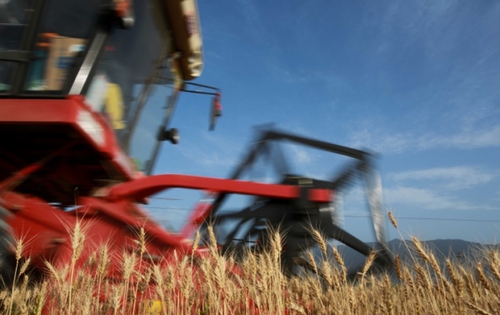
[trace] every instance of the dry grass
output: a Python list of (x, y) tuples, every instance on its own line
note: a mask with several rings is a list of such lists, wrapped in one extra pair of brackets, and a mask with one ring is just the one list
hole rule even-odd
[[(201, 259), (191, 256), (173, 255), (172, 264), (150, 264), (141, 259), (145, 254), (145, 236), (143, 230), (138, 236), (138, 252), (123, 254), (121, 270), (122, 280), (109, 279), (110, 260), (108, 247), (103, 246), (81, 264), (77, 263), (81, 258), (85, 230), (77, 226), (72, 234), (73, 254), (68, 266), (54, 266), (47, 262), (47, 276), (42, 280), (32, 283), (27, 272), (28, 261), (23, 261), (18, 254), (15, 285), (11, 288), (0, 291), (0, 313), (5, 314), (255, 314), (500, 314), (500, 252), (483, 250), (482, 263), (469, 265), (447, 260), (445, 265), (440, 266), (433, 254), (416, 239), (412, 240), (416, 253), (411, 264), (406, 264), (398, 257), (391, 277), (387, 274), (372, 275), (368, 270), (374, 261), (374, 255), (369, 256), (356, 282), (347, 280), (347, 270), (337, 248), (331, 248), (334, 257), (328, 257), (327, 251), (330, 246), (317, 231), (313, 233), (321, 251), (321, 258), (308, 257), (315, 272), (301, 277), (286, 278), (280, 270), (281, 237), (277, 232), (271, 241), (273, 245), (268, 253), (250, 254), (235, 268), (234, 258), (221, 256), (215, 247), (213, 232), (209, 233), (212, 241), (206, 258)], [(23, 245), (21, 241), (15, 251), (21, 254)]]

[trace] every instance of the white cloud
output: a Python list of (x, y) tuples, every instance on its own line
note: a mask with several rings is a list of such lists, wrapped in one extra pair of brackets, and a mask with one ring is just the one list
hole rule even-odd
[(349, 137), (350, 146), (357, 148), (368, 148), (375, 151), (385, 153), (400, 153), (409, 149), (414, 143), (411, 135), (398, 133), (389, 134), (384, 130), (365, 129), (352, 133)]
[(208, 166), (231, 166), (235, 165), (236, 161), (236, 159), (230, 157), (224, 156), (218, 155), (220, 154), (213, 152), (215, 153), (208, 154), (206, 153), (196, 158), (200, 163), (205, 165)]
[(491, 128), (479, 130), (464, 130), (459, 133), (453, 135), (441, 136), (433, 135), (422, 137), (418, 140), (418, 148), (424, 150), (434, 148), (449, 148), (470, 149), (500, 146), (500, 126), (495, 126)]
[(471, 205), (461, 200), (442, 195), (429, 190), (411, 187), (397, 187), (384, 190), (386, 198), (386, 204), (391, 206), (394, 205), (403, 205), (420, 208), (423, 210), (462, 210), (487, 209), (491, 207), (478, 205)]
[(434, 168), (422, 170), (416, 170), (406, 171), (390, 174), (389, 177), (397, 181), (419, 180), (432, 181), (437, 181), (443, 185), (441, 187), (448, 189), (464, 189), (468, 188), (489, 182), (497, 175), (495, 174), (481, 170), (477, 168), (464, 166), (458, 166), (460, 167), (438, 168)]
[(402, 153), (410, 150), (417, 151), (422, 151), (436, 149), (457, 149), (468, 150), (480, 148), (496, 147), (500, 146), (500, 126), (493, 126), (490, 128), (478, 129), (474, 130), (468, 129), (463, 129), (457, 133), (446, 135), (439, 135), (432, 133), (422, 136), (417, 136), (411, 133), (395, 133), (383, 128), (375, 129), (365, 129), (352, 133), (349, 138), (350, 145), (354, 147), (366, 147), (382, 153)]
[(293, 157), (291, 160), (295, 161), (299, 164), (309, 164), (313, 162), (316, 158), (316, 155), (312, 153), (306, 149), (302, 147), (296, 146), (290, 146), (288, 147)]
[(255, 39), (260, 40), (263, 38), (266, 33), (257, 7), (253, 1), (243, 0), (238, 0), (237, 2), (239, 5), (240, 12), (243, 16), (244, 21), (245, 21), (247, 26), (247, 30), (251, 36)]
[(207, 171), (209, 167), (219, 167), (225, 170), (223, 174), (225, 176), (227, 172), (237, 165), (241, 153), (240, 142), (230, 135), (222, 135), (210, 132), (206, 130), (199, 130), (199, 141), (187, 143), (178, 147), (178, 149), (184, 157), (198, 165), (204, 167)]

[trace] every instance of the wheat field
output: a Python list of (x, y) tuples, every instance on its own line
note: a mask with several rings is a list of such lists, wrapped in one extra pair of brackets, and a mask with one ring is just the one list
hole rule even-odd
[[(204, 314), (500, 314), (500, 252), (484, 248), (480, 253), (481, 257), (474, 263), (458, 263), (449, 259), (443, 264), (439, 263), (432, 252), (423, 247), (421, 242), (415, 238), (408, 242), (415, 249), (411, 264), (396, 257), (394, 269), (383, 273), (371, 273), (370, 268), (374, 262), (375, 254), (369, 256), (355, 281), (348, 280), (347, 269), (337, 248), (326, 242), (317, 231), (312, 231), (321, 253), (320, 258), (308, 252), (306, 256), (312, 264), (313, 271), (300, 277), (286, 277), (280, 269), (281, 237), (277, 232), (273, 235), (271, 248), (268, 252), (256, 254), (249, 252), (236, 269), (234, 257), (221, 255), (217, 249), (214, 236), (209, 228), (211, 241), (205, 259), (196, 259), (192, 256), (174, 256), (168, 264), (144, 264), (141, 252), (122, 254), (120, 279), (110, 279), (108, 275), (110, 260), (107, 247), (103, 246), (88, 258), (80, 257), (85, 239), (84, 232), (77, 227), (72, 236), (72, 252), (71, 263), (59, 267), (46, 263), (46, 273), (43, 278), (34, 280), (29, 271), (29, 261), (21, 258), (23, 242), (18, 240), (15, 251), (17, 261), (14, 285), (0, 291), (0, 314)], [(391, 217), (393, 224), (397, 229), (397, 222)], [(198, 247), (196, 239), (192, 247)], [(140, 236), (138, 242), (140, 248), (141, 240)]]

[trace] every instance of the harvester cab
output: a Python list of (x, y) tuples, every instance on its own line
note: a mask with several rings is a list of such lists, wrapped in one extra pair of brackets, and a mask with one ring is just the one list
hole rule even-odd
[[(179, 92), (183, 89), (185, 80), (190, 80), (199, 76), (202, 69), (202, 45), (196, 1), (121, 1), (86, 0), (64, 1), (60, 0), (30, 1), (13, 0), (1, 2), (0, 49), (0, 93), (3, 105), (0, 109), (2, 120), (9, 120), (10, 124), (2, 123), (3, 134), (10, 134), (11, 142), (23, 145), (25, 151), (44, 140), (44, 136), (50, 125), (79, 104), (74, 123), (98, 150), (111, 156), (128, 155), (135, 165), (128, 165), (122, 158), (118, 166), (109, 165), (119, 178), (133, 176), (133, 167), (147, 174), (151, 173), (161, 140), (168, 140), (177, 144), (179, 136), (176, 130), (167, 130)], [(50, 135), (51, 142), (69, 136), (69, 130), (54, 131)], [(22, 131), (15, 128), (16, 121), (23, 122)], [(9, 150), (19, 158), (26, 159), (17, 154), (16, 150)], [(110, 141), (115, 135), (117, 144)]]
[[(0, 132), (2, 136), (0, 144), (4, 153), (0, 158), (0, 181), (26, 166), (43, 159), (67, 145), (71, 147), (52, 158), (57, 166), (45, 165), (44, 172), (50, 172), (58, 181), (45, 182), (42, 189), (30, 179), (24, 182), (21, 191), (39, 196), (50, 202), (59, 202), (66, 205), (74, 204), (75, 188), (79, 195), (89, 195), (91, 191), (110, 183), (126, 181), (142, 173), (151, 174), (162, 140), (178, 143), (179, 135), (177, 129), (169, 127), (180, 91), (184, 90), (187, 81), (200, 76), (203, 67), (201, 30), (195, 0), (173, 1), (151, 0), (10, 0), (0, 2)], [(213, 107), (217, 106), (219, 113), (211, 119), (211, 129), (220, 113), (220, 91), (216, 90)]]

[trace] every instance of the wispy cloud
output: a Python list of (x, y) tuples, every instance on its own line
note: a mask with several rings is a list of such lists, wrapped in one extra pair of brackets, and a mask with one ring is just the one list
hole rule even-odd
[(432, 191), (425, 189), (410, 187), (398, 187), (392, 188), (385, 189), (386, 204), (390, 206), (398, 205), (398, 208), (404, 208), (408, 207), (415, 208), (419, 208), (422, 210), (464, 210), (487, 209), (492, 209), (488, 206), (478, 205), (472, 205), (464, 201)]
[(242, 12), (244, 20), (247, 25), (247, 29), (249, 33), (253, 38), (258, 40), (262, 40), (266, 32), (261, 21), (261, 17), (255, 4), (253, 1), (245, 0), (239, 0), (236, 2), (240, 5), (240, 9)]
[[(183, 156), (208, 171), (210, 170), (214, 173), (216, 172), (215, 168), (217, 168), (217, 175), (220, 171), (224, 171), (223, 176), (225, 176), (228, 170), (235, 166), (238, 160), (238, 156), (240, 153), (233, 148), (239, 147), (234, 140), (234, 139), (228, 136), (223, 137), (214, 135), (207, 131), (200, 131), (200, 136), (202, 140), (195, 146), (188, 146), (178, 147)], [(210, 174), (211, 177), (216, 174)]]
[(293, 160), (300, 164), (309, 164), (313, 162), (316, 158), (316, 155), (308, 150), (302, 147), (296, 146), (289, 146), (289, 150), (291, 153), (293, 158), (290, 160)]
[(304, 70), (299, 70), (297, 67), (295, 68), (288, 67), (282, 64), (282, 61), (279, 56), (273, 56), (275, 57), (268, 61), (266, 66), (273, 76), (277, 78), (285, 84), (297, 85), (312, 84), (323, 87), (327, 91), (332, 94), (337, 94), (341, 92), (350, 92), (351, 90), (346, 80), (340, 76), (322, 71), (311, 71), (310, 69)]
[(369, 148), (378, 152), (391, 153), (400, 153), (406, 151), (415, 143), (412, 139), (414, 136), (410, 134), (394, 133), (390, 135), (388, 131), (380, 129), (367, 128), (353, 132), (349, 135), (348, 140), (350, 146), (358, 148)]
[(464, 130), (459, 133), (451, 135), (431, 135), (419, 138), (418, 143), (418, 149), (427, 149), (440, 147), (441, 148), (448, 148), (471, 149), (500, 146), (500, 126), (492, 126), (494, 127), (477, 130)]
[(206, 153), (202, 156), (198, 156), (197, 160), (200, 163), (207, 166), (222, 166), (226, 167), (229, 165), (234, 165), (236, 161), (234, 158), (229, 157), (213, 152), (215, 153), (208, 154)]
[(389, 177), (397, 181), (435, 181), (439, 182), (440, 186), (444, 188), (453, 190), (470, 188), (482, 184), (490, 182), (496, 175), (491, 172), (488, 172), (475, 167), (459, 166), (460, 167), (439, 168), (435, 168), (420, 170), (416, 170), (406, 171), (390, 174)]
[[(366, 32), (373, 36), (362, 36), (359, 45), (366, 45), (368, 64), (371, 70), (366, 77), (376, 85), (394, 92), (388, 103), (394, 101), (414, 109), (411, 115), (402, 115), (391, 121), (385, 121), (385, 126), (364, 126), (353, 132), (351, 141), (358, 145), (370, 147), (383, 152), (403, 152), (411, 150), (448, 149), (474, 149), (500, 146), (500, 127), (497, 122), (500, 116), (498, 102), (500, 95), (498, 88), (499, 78), (498, 74), (500, 47), (494, 39), (498, 37), (500, 5), (496, 3), (489, 3), (449, 1), (415, 1), (405, 2), (381, 1), (381, 3), (369, 3), (363, 12), (363, 21), (359, 24), (360, 32)], [(394, 106), (395, 113), (403, 113), (400, 107)], [(393, 114), (388, 109), (384, 116)], [(399, 98), (398, 92), (405, 97)]]
[(492, 126), (475, 129), (465, 128), (459, 132), (446, 135), (431, 133), (424, 135), (418, 135), (414, 133), (404, 133), (392, 132), (388, 129), (384, 128), (372, 129), (363, 129), (359, 131), (352, 132), (349, 137), (350, 144), (355, 147), (367, 147), (380, 152), (389, 153), (400, 153), (408, 151), (422, 151), (434, 149), (459, 149), (468, 150), (481, 148), (500, 147), (500, 126)]

